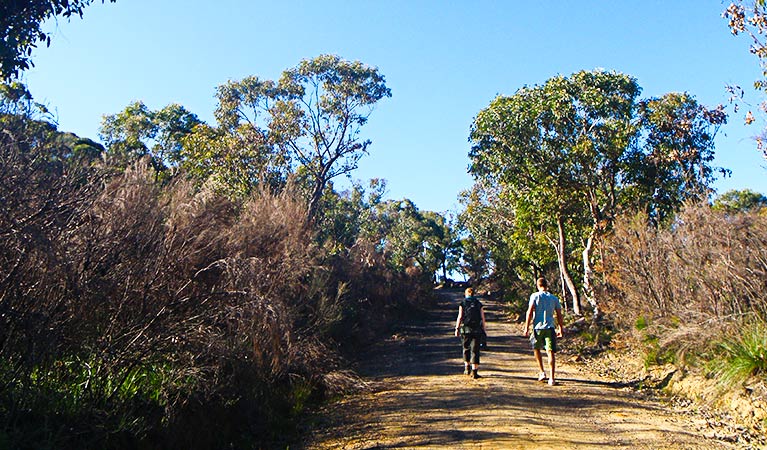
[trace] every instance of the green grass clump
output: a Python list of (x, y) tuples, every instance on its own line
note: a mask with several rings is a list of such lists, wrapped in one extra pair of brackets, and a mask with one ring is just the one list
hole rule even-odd
[(741, 333), (733, 339), (724, 340), (717, 345), (722, 352), (722, 359), (717, 363), (718, 367), (715, 371), (721, 384), (731, 386), (742, 383), (752, 376), (760, 376), (764, 379), (767, 374), (767, 327), (761, 323), (755, 323), (741, 329)]
[(658, 336), (649, 333), (644, 335), (642, 341), (644, 345), (644, 357), (643, 362), (646, 369), (652, 366), (660, 366), (669, 363), (675, 363), (675, 352), (670, 348), (661, 346)]

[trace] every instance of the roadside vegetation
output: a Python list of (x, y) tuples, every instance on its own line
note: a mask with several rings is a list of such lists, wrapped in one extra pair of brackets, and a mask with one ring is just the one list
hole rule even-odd
[[(620, 72), (597, 70), (556, 76), (538, 85), (524, 86), (512, 95), (500, 95), (476, 115), (470, 134), (470, 171), (476, 183), (461, 196), (465, 209), (458, 220), (470, 237), (464, 241), (464, 261), (486, 261), (469, 267), (490, 277), (490, 285), (507, 300), (512, 317), (520, 318), (536, 277), (543, 275), (555, 282), (554, 289), (565, 303), (570, 331), (576, 335), (569, 345), (582, 356), (596, 354), (611, 347), (616, 340), (640, 353), (646, 370), (667, 365), (675, 366), (661, 384), (667, 384), (671, 375), (697, 374), (715, 384), (719, 392), (742, 393), (765, 392), (764, 358), (767, 353), (763, 331), (767, 320), (765, 196), (749, 190), (732, 191), (716, 196), (711, 186), (716, 177), (729, 175), (728, 169), (714, 166), (715, 136), (728, 119), (728, 108), (722, 105), (710, 107), (698, 103), (692, 93), (672, 93), (644, 99), (636, 79)], [(756, 19), (734, 19), (733, 26), (751, 27), (752, 37), (763, 37), (764, 3), (758, 1), (753, 9)], [(746, 14), (753, 10), (732, 7), (728, 11)], [(740, 111), (735, 98), (732, 112)], [(764, 425), (757, 419), (754, 426), (763, 429)]]
[[(99, 142), (58, 129), (55, 119), (17, 79), (31, 65), (30, 50), (50, 38), (39, 30), (43, 19), (81, 15), (88, 2), (32, 2), (38, 9), (15, 8), (0, 20), (3, 33), (16, 32), (0, 59), (0, 363), (0, 448), (263, 448), (288, 442), (298, 418), (309, 407), (359, 387), (349, 363), (402, 316), (430, 299), (432, 286), (458, 271), (504, 302), (510, 315), (521, 318), (536, 276), (546, 275), (564, 302), (576, 352), (589, 356), (610, 347), (616, 339), (641, 352), (645, 368), (670, 365), (713, 381), (721, 391), (765, 392), (767, 370), (767, 197), (749, 190), (714, 195), (712, 182), (729, 171), (714, 165), (715, 136), (728, 119), (727, 107), (701, 105), (692, 93), (671, 93), (646, 99), (636, 78), (616, 71), (592, 70), (557, 76), (497, 98), (477, 114), (470, 131), (470, 171), (476, 184), (461, 197), (465, 209), (456, 217), (421, 209), (408, 199), (386, 200), (386, 180), (357, 181), (342, 191), (333, 184), (341, 176), (350, 177), (372, 145), (362, 132), (377, 103), (392, 96), (379, 69), (330, 54), (303, 60), (273, 81), (251, 76), (216, 87), (215, 123), (206, 123), (180, 104), (151, 110), (140, 100), (104, 117)], [(749, 33), (756, 42), (754, 54), (764, 61), (765, 3), (734, 4), (725, 11), (734, 33)]]
[[(323, 102), (301, 111), (302, 84), (265, 91), (257, 80), (220, 86), (219, 124), (207, 126), (178, 104), (153, 112), (138, 103), (104, 119), (102, 144), (58, 130), (54, 121), (20, 82), (3, 84), (0, 95), (0, 299), (0, 448), (264, 448), (290, 441), (297, 418), (310, 405), (356, 388), (359, 380), (348, 367), (356, 352), (387, 330), (399, 316), (429, 300), (436, 270), (444, 265), (451, 234), (447, 220), (440, 214), (419, 210), (410, 200), (384, 200), (385, 182), (377, 180), (338, 193), (330, 178), (350, 172), (370, 142), (357, 142), (358, 128), (366, 122), (369, 103), (389, 95), (376, 69), (329, 55), (303, 62), (283, 78), (290, 81), (314, 79)], [(279, 105), (260, 126), (243, 118), (244, 111), (269, 101)], [(320, 128), (291, 127), (280, 114), (288, 109), (299, 124), (306, 113)], [(344, 82), (367, 87), (368, 91), (338, 85), (337, 72), (348, 74)], [(348, 138), (317, 137), (328, 129)], [(311, 142), (334, 142), (336, 147), (311, 147)]]

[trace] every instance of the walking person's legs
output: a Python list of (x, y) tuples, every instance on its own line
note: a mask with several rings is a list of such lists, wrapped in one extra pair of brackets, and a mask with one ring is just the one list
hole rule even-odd
[(480, 335), (472, 335), (470, 349), (471, 347), (472, 378), (481, 378), (478, 374), (478, 370), (480, 363)]
[(547, 353), (549, 369), (550, 373), (549, 374), (548, 384), (553, 386), (555, 383), (555, 369), (556, 363), (555, 358), (555, 354), (557, 350), (556, 334), (554, 329), (547, 329), (546, 332), (545, 344), (545, 348)]
[(531, 343), (533, 348), (535, 358), (539, 368), (538, 378), (537, 376), (538, 381), (545, 381), (546, 376), (543, 364), (541, 350), (543, 347), (544, 342), (538, 330), (534, 330), (530, 336)]
[(547, 350), (548, 363), (550, 371), (550, 373), (548, 383), (550, 385), (554, 385), (555, 381), (555, 353), (551, 350)]
[(470, 361), (471, 355), (471, 347), (470, 349), (471, 341), (470, 336), (466, 335), (462, 335), (462, 343), (464, 366), (464, 374), (471, 375), (472, 373)]
[(544, 381), (546, 377), (544, 369), (541, 351), (540, 349), (534, 349), (534, 355), (539, 368), (538, 382), (539, 381)]

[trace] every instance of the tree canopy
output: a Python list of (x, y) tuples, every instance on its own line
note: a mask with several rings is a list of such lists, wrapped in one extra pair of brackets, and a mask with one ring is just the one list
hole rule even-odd
[[(73, 16), (82, 17), (85, 7), (91, 4), (94, 0), (27, 0), (25, 1), (6, 1), (0, 2), (0, 81), (9, 81), (13, 78), (18, 77), (19, 73), (34, 65), (31, 58), (32, 51), (41, 42), (45, 42), (48, 47), (51, 42), (51, 35), (42, 29), (42, 25), (45, 20), (56, 17), (63, 17), (68, 19)], [(113, 3), (117, 0), (109, 0)]]
[(729, 213), (740, 213), (761, 210), (767, 206), (767, 196), (750, 189), (743, 189), (741, 190), (730, 190), (725, 192), (716, 198), (712, 204), (713, 209)]
[(689, 94), (670, 94), (658, 99), (638, 100), (641, 89), (634, 78), (620, 73), (597, 70), (553, 77), (540, 86), (522, 87), (511, 97), (499, 96), (477, 115), (471, 130), (471, 172), (477, 182), (473, 195), (466, 196), (470, 209), (495, 211), (485, 218), (492, 221), (505, 220), (507, 225), (483, 228), (484, 234), (492, 231), (505, 236), (489, 240), (492, 253), (509, 254), (508, 248), (518, 246), (529, 250), (512, 252), (517, 256), (524, 255), (531, 266), (544, 265), (538, 235), (554, 249), (559, 268), (574, 303), (574, 312), (579, 313), (579, 291), (570, 272), (570, 259), (575, 250), (582, 252), (583, 292), (596, 310), (592, 289), (593, 247), (609, 229), (620, 211), (643, 208), (657, 212), (658, 221), (688, 198), (706, 198), (714, 170), (710, 165), (713, 158), (713, 140), (717, 127), (727, 119), (721, 107), (710, 109), (700, 106)]

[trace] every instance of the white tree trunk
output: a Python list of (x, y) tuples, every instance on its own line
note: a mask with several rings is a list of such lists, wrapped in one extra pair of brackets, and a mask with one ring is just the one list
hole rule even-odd
[(593, 248), (594, 239), (597, 231), (595, 227), (590, 234), (587, 240), (587, 242), (582, 254), (583, 260), (584, 278), (583, 283), (584, 291), (584, 295), (593, 309), (595, 321), (598, 317), (600, 312), (598, 307), (598, 303), (594, 294), (593, 287), (593, 269), (591, 263), (591, 255)]
[(573, 313), (576, 315), (582, 315), (581, 311), (580, 298), (577, 289), (567, 268), (567, 263), (566, 240), (564, 226), (562, 218), (558, 216), (557, 220), (559, 240), (558, 244), (555, 245), (557, 253), (561, 276), (562, 276), (573, 300)]

